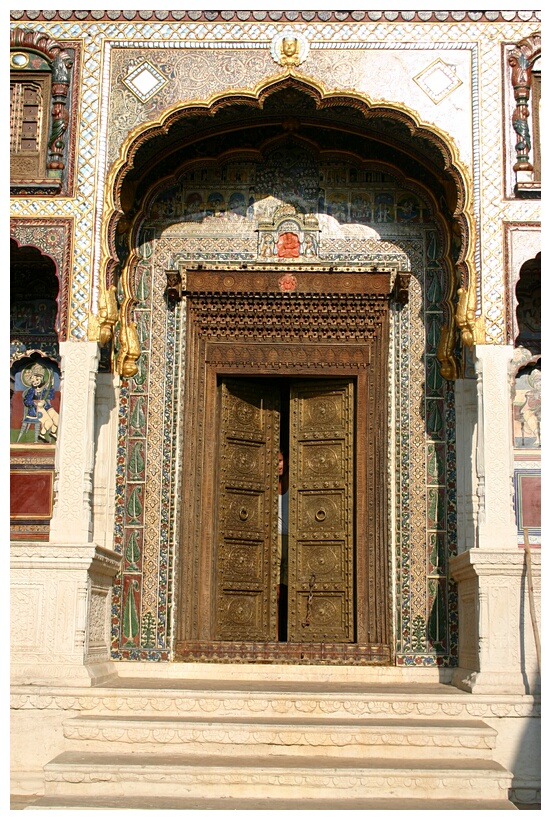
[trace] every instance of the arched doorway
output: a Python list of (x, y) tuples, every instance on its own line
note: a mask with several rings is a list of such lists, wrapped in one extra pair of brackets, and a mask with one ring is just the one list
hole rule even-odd
[[(181, 355), (166, 424), (178, 443), (166, 540), (172, 526), (174, 554), (162, 572), (172, 570), (175, 653), (178, 658), (253, 660), (277, 659), (320, 662), (389, 663), (397, 649), (450, 653), (449, 594), (446, 567), (451, 531), (446, 522), (446, 472), (453, 454), (445, 413), (452, 400), (445, 380), (455, 375), (452, 297), (458, 284), (471, 296), (471, 283), (454, 278), (472, 252), (460, 175), (442, 141), (419, 130), (418, 140), (411, 119), (390, 110), (371, 118), (367, 108), (342, 97), (325, 102), (315, 90), (295, 80), (268, 90), (260, 108), (258, 97), (202, 112), (180, 112), (129, 146), (126, 162), (112, 177), (118, 204), (109, 223), (120, 271), (108, 267), (106, 285), (119, 288), (122, 305), (117, 367), (135, 381), (128, 400), (128, 460), (133, 465), (124, 498), (126, 567), (119, 591), (122, 616), (117, 651), (131, 658), (163, 621), (141, 594), (153, 512), (147, 462), (152, 450), (148, 391), (153, 367), (160, 373), (158, 338), (170, 328), (172, 348), (165, 346), (167, 356)], [(223, 507), (233, 508), (217, 478), (224, 463), (224, 386), (237, 378), (242, 388), (259, 381), (266, 395), (282, 379), (289, 394), (303, 382), (346, 380), (352, 395), (350, 503), (353, 535), (343, 619), (352, 624), (338, 641), (322, 630), (315, 640), (282, 641), (274, 626), (274, 582), (261, 577), (259, 614), (250, 621), (242, 593), (233, 620), (220, 621), (231, 586), (219, 568), (242, 555), (242, 532), (232, 529), (235, 550), (220, 551)], [(319, 577), (306, 572), (295, 584), (295, 628), (309, 620)], [(408, 267), (418, 253), (424, 277), (416, 276), (412, 325), (402, 324)], [(375, 316), (376, 294), (385, 304), (387, 329), (377, 335), (377, 355), (361, 329)], [(166, 270), (179, 281), (186, 300), (179, 307), (165, 298)], [(268, 476), (267, 507), (273, 509), (274, 453), (262, 477)], [(388, 277), (377, 294), (371, 290), (373, 267)], [(342, 286), (347, 277), (362, 281), (352, 293)], [(356, 296), (366, 304), (356, 316), (351, 309)], [(465, 299), (462, 304), (465, 331), (470, 320)], [(147, 307), (152, 289), (157, 295), (156, 309)], [(266, 551), (269, 566), (275, 553), (272, 540)], [(313, 295), (323, 296), (321, 307), (313, 309)], [(251, 511), (242, 504), (237, 510), (250, 519)], [(388, 379), (393, 358), (401, 363)], [(291, 355), (281, 356), (283, 349), (295, 345)], [(243, 622), (256, 624), (248, 634)], [(396, 605), (395, 586), (403, 597)], [(286, 315), (281, 305), (294, 305)]]

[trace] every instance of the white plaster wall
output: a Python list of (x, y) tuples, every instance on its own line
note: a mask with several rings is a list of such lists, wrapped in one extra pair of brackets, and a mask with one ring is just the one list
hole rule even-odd
[[(414, 49), (405, 44), (393, 50), (391, 41), (387, 50), (370, 49), (368, 43), (361, 55), (361, 73), (353, 78), (355, 89), (369, 96), (371, 100), (384, 104), (391, 103), (415, 113), (422, 122), (432, 124), (452, 137), (458, 149), (461, 160), (469, 167), (472, 162), (472, 140), (471, 49), (458, 50), (454, 48)], [(431, 67), (439, 59), (457, 76), (459, 85), (439, 102), (435, 102), (414, 79), (417, 75)], [(344, 60), (351, 52), (333, 52)], [(319, 52), (312, 50), (311, 57), (317, 56)], [(308, 62), (304, 67), (308, 73)]]

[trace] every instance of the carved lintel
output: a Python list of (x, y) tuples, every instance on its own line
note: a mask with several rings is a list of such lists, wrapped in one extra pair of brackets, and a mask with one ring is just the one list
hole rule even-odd
[(306, 341), (300, 344), (285, 343), (277, 345), (277, 354), (273, 343), (241, 342), (237, 341), (232, 343), (223, 340), (219, 342), (208, 342), (205, 348), (205, 361), (210, 365), (223, 368), (225, 371), (238, 374), (253, 370), (259, 373), (293, 372), (298, 371), (305, 373), (310, 371), (321, 374), (329, 371), (334, 375), (341, 370), (348, 373), (367, 368), (370, 364), (372, 345), (374, 341), (371, 337), (367, 342), (352, 344), (321, 344)]
[(167, 282), (167, 297), (170, 302), (180, 302), (183, 294), (182, 274), (177, 270), (167, 270), (165, 271)]
[[(297, 294), (318, 294), (329, 295), (344, 294), (369, 296), (390, 296), (393, 268), (369, 271), (307, 270), (289, 266), (288, 270), (292, 272), (296, 280), (296, 287), (293, 292)], [(185, 292), (188, 295), (206, 293), (281, 294), (281, 266), (266, 266), (245, 271), (235, 269), (217, 270), (187, 270)]]
[(407, 272), (398, 272), (396, 277), (392, 294), (393, 298), (400, 304), (404, 305), (408, 303), (409, 299), (409, 285), (411, 277), (411, 273)]

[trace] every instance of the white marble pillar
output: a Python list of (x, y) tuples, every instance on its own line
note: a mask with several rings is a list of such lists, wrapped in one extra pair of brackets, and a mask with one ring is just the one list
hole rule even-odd
[[(475, 359), (477, 378), (476, 474), (478, 504), (476, 538), (470, 544), (468, 527), (462, 535), (464, 550), (450, 561), (451, 574), (458, 583), (459, 599), (459, 667), (454, 676), (454, 684), (463, 689), (479, 693), (533, 693), (539, 689), (539, 676), (536, 662), (534, 634), (531, 623), (524, 551), (518, 548), (513, 501), (513, 464), (512, 409), (509, 385), (508, 368), (513, 352), (512, 346), (476, 346)], [(465, 449), (459, 461), (465, 472), (472, 446), (466, 435), (458, 445)], [(539, 560), (534, 561), (536, 596), (539, 589)]]
[(98, 373), (96, 384), (95, 445), (95, 456), (93, 482), (92, 514), (94, 543), (112, 549), (113, 540), (116, 473), (116, 460), (120, 379), (119, 375), (107, 373)]
[(479, 345), (475, 349), (475, 364), (477, 375), (478, 413), (476, 466), (478, 481), (478, 547), (484, 549), (517, 548), (517, 536), (513, 502), (513, 464), (512, 409), (509, 382), (509, 366), (513, 353), (513, 346)]

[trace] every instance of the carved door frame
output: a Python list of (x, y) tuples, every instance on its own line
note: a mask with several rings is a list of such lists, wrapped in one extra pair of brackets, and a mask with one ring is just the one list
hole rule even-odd
[[(186, 304), (186, 343), (183, 472), (180, 495), (181, 540), (177, 562), (179, 570), (175, 647), (175, 660), (201, 661), (387, 664), (392, 663), (388, 517), (387, 502), (389, 303), (394, 294), (403, 302), (404, 277), (391, 268), (379, 270), (308, 268), (297, 265), (265, 265), (246, 270), (216, 267), (184, 272)], [(333, 644), (214, 641), (212, 637), (215, 620), (215, 531), (217, 488), (215, 469), (219, 442), (216, 424), (218, 378), (222, 377), (353, 378), (356, 386), (355, 517), (356, 543), (356, 642)]]

